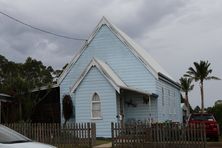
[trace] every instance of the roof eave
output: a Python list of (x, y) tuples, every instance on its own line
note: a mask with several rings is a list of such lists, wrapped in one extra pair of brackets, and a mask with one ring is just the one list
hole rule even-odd
[(163, 74), (162, 73), (158, 73), (159, 79), (163, 81), (176, 87), (179, 89), (181, 88), (179, 84), (179, 83), (176, 82), (172, 80)]
[(57, 81), (57, 84), (60, 85), (64, 79), (71, 69), (72, 65), (76, 63), (76, 62), (82, 54), (86, 47), (88, 47), (88, 46), (95, 36), (97, 32), (103, 24), (107, 24), (109, 23), (105, 17), (103, 15), (103, 17), (95, 28), (93, 32), (90, 35), (88, 39), (83, 45), (77, 52), (74, 56), (71, 61), (62, 73)]
[(84, 70), (81, 74), (77, 81), (76, 82), (72, 87), (70, 90), (69, 94), (70, 92), (70, 94), (76, 91), (76, 90), (84, 78), (93, 66), (96, 66), (97, 68), (100, 72), (108, 81), (114, 88), (119, 94), (120, 92), (120, 87), (109, 75), (108, 77), (108, 72), (104, 72), (105, 70), (98, 62), (97, 60), (93, 58), (92, 60)]
[(31, 91), (31, 92), (35, 92), (43, 90), (47, 90), (48, 89), (59, 87), (59, 85), (57, 84), (52, 84), (54, 85), (49, 86), (51, 85), (46, 86), (38, 87), (40, 88), (35, 88), (32, 90)]

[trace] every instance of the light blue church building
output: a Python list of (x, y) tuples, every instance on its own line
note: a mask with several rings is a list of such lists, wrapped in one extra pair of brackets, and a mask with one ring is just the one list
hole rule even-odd
[[(60, 103), (64, 95), (68, 94), (72, 97), (74, 108), (74, 113), (73, 118), (68, 122), (74, 122), (78, 123), (83, 122), (95, 122), (96, 124), (97, 137), (111, 137), (111, 122), (119, 122), (121, 121), (126, 123), (131, 122), (163, 122), (169, 120), (176, 122), (181, 122), (182, 120), (180, 102), (180, 87), (168, 73), (142, 48), (136, 44), (133, 40), (103, 17), (85, 44), (75, 55), (58, 80), (58, 84), (60, 88)], [(64, 122), (63, 116), (60, 122)]]

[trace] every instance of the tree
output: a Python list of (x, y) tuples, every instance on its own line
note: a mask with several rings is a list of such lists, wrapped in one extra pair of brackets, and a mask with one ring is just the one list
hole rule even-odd
[(29, 82), (29, 86), (31, 89), (35, 89), (34, 88), (48, 85), (52, 83), (53, 78), (51, 74), (51, 73), (53, 70), (51, 66), (47, 67), (43, 65), (41, 61), (36, 61), (38, 60), (33, 59), (30, 57), (28, 57), (25, 62), (22, 66), (22, 72), (21, 70), (22, 77), (28, 81)]
[(195, 113), (199, 113), (200, 111), (201, 110), (199, 106), (196, 106), (193, 111)]
[(18, 104), (18, 114), (19, 120), (29, 120), (29, 119), (31, 115), (32, 111), (36, 104), (36, 100), (34, 100), (31, 96), (32, 90), (35, 88), (52, 84), (53, 79), (51, 74), (53, 71), (52, 67), (47, 67), (43, 65), (41, 61), (38, 61), (29, 57), (26, 60), (24, 64), (22, 63), (17, 63), (10, 61), (8, 61), (5, 57), (0, 55), (0, 93), (5, 93), (10, 95), (15, 98)]
[(194, 85), (192, 83), (192, 79), (190, 78), (182, 77), (179, 79), (180, 83), (181, 89), (185, 94), (185, 103), (188, 110), (187, 113), (188, 116), (190, 113), (190, 105), (188, 97), (188, 92), (192, 90), (193, 90)]
[(7, 68), (8, 61), (5, 57), (0, 55), (0, 88), (1, 88), (4, 81), (5, 72), (6, 66)]
[(65, 95), (63, 98), (63, 105), (62, 103), (63, 107), (63, 115), (65, 120), (64, 125), (65, 126), (67, 122), (71, 117), (73, 114), (73, 105), (72, 100), (70, 95)]
[(52, 72), (53, 78), (53, 80), (54, 78), (53, 83), (57, 83), (57, 79), (58, 80), (60, 76), (66, 68), (68, 65), (68, 63), (64, 65), (62, 69), (63, 70), (56, 70)]
[(219, 125), (220, 129), (220, 132), (222, 132), (222, 127), (221, 129), (222, 125), (222, 117), (221, 119), (222, 115), (222, 104), (217, 104), (212, 107), (208, 107), (207, 110), (208, 113), (212, 113), (214, 116)]
[(214, 76), (210, 76), (211, 72), (212, 74), (212, 69), (210, 69), (210, 65), (212, 65), (207, 61), (202, 61), (202, 59), (199, 63), (195, 62), (192, 64), (194, 64), (194, 68), (192, 67), (189, 68), (187, 72), (188, 73), (183, 76), (188, 77), (194, 80), (195, 80), (195, 82), (199, 81), (200, 86), (201, 98), (201, 111), (203, 114), (204, 110), (204, 80), (209, 80), (213, 79), (215, 80), (219, 80), (219, 78)]
[(35, 108), (35, 107), (44, 97), (39, 98), (38, 96), (34, 98), (31, 94), (33, 89), (38, 88), (42, 86), (47, 86), (50, 88), (51, 85), (53, 85), (53, 80), (54, 80), (59, 77), (59, 76), (67, 65), (67, 63), (63, 68), (63, 70), (55, 70), (55, 72), (51, 66), (45, 66), (42, 62), (37, 60), (30, 57), (28, 57), (24, 63), (17, 63), (10, 61), (7, 60), (4, 56), (0, 55), (0, 93), (5, 93), (10, 95), (15, 98), (18, 104), (18, 110), (20, 110), (16, 113), (18, 114), (19, 120), (29, 120)]

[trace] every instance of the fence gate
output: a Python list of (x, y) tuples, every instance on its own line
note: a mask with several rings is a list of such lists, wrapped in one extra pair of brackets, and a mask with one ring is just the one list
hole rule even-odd
[(206, 141), (205, 126), (202, 124), (195, 124), (187, 126), (183, 124), (168, 123), (156, 124), (130, 124), (122, 125), (122, 126), (118, 123), (111, 123), (112, 141), (112, 147), (129, 148), (206, 148)]

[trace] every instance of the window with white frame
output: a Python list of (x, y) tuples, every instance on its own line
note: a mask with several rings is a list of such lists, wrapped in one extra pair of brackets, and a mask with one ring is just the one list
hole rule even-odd
[(176, 96), (176, 92), (174, 91), (173, 106), (173, 114), (176, 114), (176, 100), (177, 102)]
[(168, 113), (171, 114), (172, 114), (172, 98), (170, 93), (171, 93), (169, 89), (168, 90)]
[(92, 99), (92, 118), (101, 118), (101, 103), (99, 95), (96, 93), (94, 93)]
[(162, 86), (162, 106), (164, 106), (164, 100), (165, 102), (164, 97), (164, 88)]

